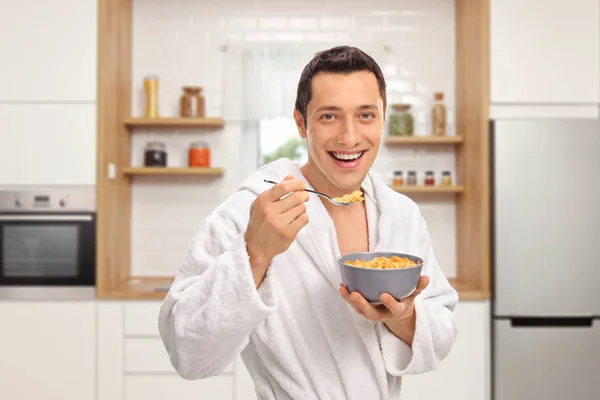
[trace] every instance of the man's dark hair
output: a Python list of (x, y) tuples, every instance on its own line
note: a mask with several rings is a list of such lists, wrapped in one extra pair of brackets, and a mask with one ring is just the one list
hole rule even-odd
[(354, 72), (365, 71), (369, 71), (374, 74), (377, 80), (380, 94), (383, 100), (383, 105), (384, 113), (387, 106), (386, 91), (386, 83), (382, 72), (379, 66), (373, 58), (358, 48), (349, 46), (338, 46), (317, 53), (309, 63), (305, 67), (301, 75), (298, 85), (295, 107), (301, 114), (304, 122), (304, 127), (307, 128), (307, 106), (310, 101), (312, 94), (312, 80), (315, 75), (320, 72), (347, 74)]

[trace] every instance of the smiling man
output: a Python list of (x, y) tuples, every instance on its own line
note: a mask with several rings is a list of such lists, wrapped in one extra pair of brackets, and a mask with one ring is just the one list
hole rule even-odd
[[(438, 266), (424, 219), (417, 205), (407, 197), (393, 191), (371, 169), (379, 149), (385, 120), (386, 88), (383, 74), (374, 60), (356, 47), (340, 46), (318, 53), (306, 66), (300, 77), (294, 114), (300, 137), (307, 142), (308, 162), (300, 168), (288, 159), (280, 159), (264, 166), (247, 178), (238, 189), (203, 222), (193, 240), (186, 258), (162, 306), (159, 318), (160, 334), (174, 367), (185, 379), (199, 379), (217, 375), (240, 355), (253, 379), (258, 399), (361, 399), (400, 399), (402, 376), (432, 371), (449, 354), (457, 334), (453, 312), (459, 298)], [(372, 305), (356, 292), (350, 294), (342, 284), (336, 260), (340, 255), (367, 251), (385, 251), (415, 254), (425, 259), (417, 290), (410, 297), (397, 301), (385, 293), (380, 296), (381, 305)], [(337, 198), (360, 189), (364, 194), (364, 202), (345, 207), (336, 206), (319, 197), (307, 193), (303, 188), (311, 188)], [(273, 186), (264, 180), (281, 182)]]

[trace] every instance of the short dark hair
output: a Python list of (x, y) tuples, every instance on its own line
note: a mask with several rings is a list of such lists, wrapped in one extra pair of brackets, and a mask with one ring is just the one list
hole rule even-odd
[(302, 116), (305, 128), (307, 125), (307, 106), (310, 101), (312, 94), (312, 80), (315, 75), (320, 72), (325, 72), (347, 74), (354, 72), (365, 71), (369, 71), (374, 74), (377, 80), (380, 94), (383, 100), (383, 105), (384, 113), (387, 106), (386, 91), (386, 83), (382, 72), (379, 66), (373, 58), (358, 48), (350, 46), (338, 46), (316, 53), (312, 60), (307, 64), (302, 72), (298, 85), (295, 107)]

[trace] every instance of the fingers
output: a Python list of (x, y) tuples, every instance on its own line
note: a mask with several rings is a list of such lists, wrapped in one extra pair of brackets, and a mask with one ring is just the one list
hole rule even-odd
[(403, 302), (396, 301), (392, 296), (386, 293), (380, 295), (380, 299), (385, 306), (394, 316), (398, 317), (402, 316), (406, 309), (408, 305), (407, 303)]
[(357, 306), (362, 312), (366, 318), (376, 321), (386, 321), (389, 317), (391, 313), (387, 310), (381, 311), (376, 308), (371, 304), (361, 295), (357, 292), (350, 293), (350, 298), (353, 304)]
[(269, 202), (274, 202), (280, 199), (284, 196), (290, 193), (301, 190), (305, 189), (305, 182), (301, 180), (297, 179), (290, 175), (287, 175), (283, 181), (275, 185), (270, 189), (266, 191)]
[(420, 294), (429, 284), (430, 280), (428, 276), (421, 276), (418, 283), (417, 287), (413, 293), (411, 295), (413, 298)]
[(275, 202), (278, 212), (283, 213), (288, 211), (299, 205), (303, 205), (303, 203), (309, 200), (309, 194), (302, 190), (301, 191), (297, 191), (282, 199)]
[(306, 212), (306, 206), (304, 203), (300, 203), (289, 210), (283, 213), (281, 217), (282, 219), (283, 226), (286, 226), (290, 224), (295, 221), (298, 217)]
[(306, 213), (302, 213), (292, 222), (285, 228), (285, 234), (290, 238), (295, 238), (298, 233), (302, 228), (308, 224), (309, 220), (308, 216)]
[(339, 292), (349, 305), (359, 314), (363, 316), (365, 316), (364, 312), (352, 301), (350, 297), (350, 293), (347, 289), (343, 284), (340, 284), (340, 288), (338, 290)]

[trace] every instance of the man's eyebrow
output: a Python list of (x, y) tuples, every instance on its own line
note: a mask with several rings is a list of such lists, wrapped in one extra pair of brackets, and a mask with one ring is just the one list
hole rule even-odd
[(330, 111), (341, 111), (341, 108), (336, 106), (332, 106), (326, 105), (324, 106), (322, 106), (316, 109), (315, 112)]
[[(319, 107), (314, 111), (316, 112), (329, 111), (341, 111), (341, 108), (337, 106), (332, 106), (327, 105)], [(366, 105), (362, 105), (357, 108), (359, 110), (376, 110), (379, 108), (374, 104), (364, 104)]]
[(372, 104), (368, 104), (366, 105), (362, 105), (359, 107), (357, 108), (360, 110), (376, 110), (379, 108), (376, 105)]

